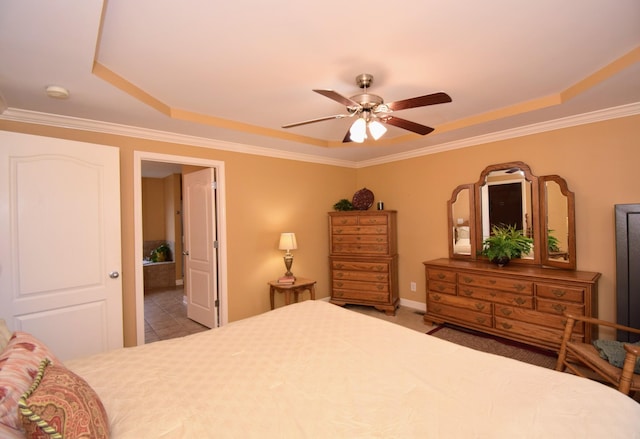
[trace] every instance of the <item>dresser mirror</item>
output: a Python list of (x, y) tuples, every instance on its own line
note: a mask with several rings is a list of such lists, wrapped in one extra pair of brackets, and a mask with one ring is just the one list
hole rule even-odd
[(478, 259), (482, 243), (490, 234), (493, 226), (502, 225), (513, 225), (525, 235), (533, 239), (532, 251), (511, 262), (515, 263), (545, 265), (568, 269), (576, 269), (575, 242), (574, 197), (563, 178), (556, 175), (538, 177), (534, 175), (528, 165), (522, 162), (511, 162), (487, 166), (475, 184), (460, 185), (455, 189), (448, 204), (449, 244), (449, 254), (451, 258)]
[(451, 257), (458, 258), (470, 258), (476, 254), (476, 242), (475, 237), (472, 233), (475, 221), (474, 188), (473, 184), (459, 185), (453, 192), (452, 197), (448, 202), (449, 243), (449, 252)]

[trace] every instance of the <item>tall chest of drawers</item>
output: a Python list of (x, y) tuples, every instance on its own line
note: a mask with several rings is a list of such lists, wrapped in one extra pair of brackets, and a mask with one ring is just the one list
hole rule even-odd
[(370, 305), (390, 315), (394, 315), (399, 302), (398, 283), (398, 262), (396, 232), (396, 211), (347, 211), (347, 212), (329, 212), (331, 302), (338, 305), (351, 304)]
[[(571, 312), (580, 315), (594, 316), (597, 309), (597, 282), (601, 273), (564, 270), (513, 264), (500, 268), (493, 264), (480, 261), (467, 261), (451, 259), (440, 259), (424, 263), (426, 276), (427, 311), (424, 318), (427, 323), (450, 323), (536, 346), (557, 351), (561, 342), (565, 321), (564, 312)], [(589, 343), (596, 336), (590, 327), (580, 326), (578, 338)]]

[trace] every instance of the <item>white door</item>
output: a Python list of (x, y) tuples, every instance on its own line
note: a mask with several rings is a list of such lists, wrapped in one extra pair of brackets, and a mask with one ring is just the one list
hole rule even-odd
[(0, 317), (5, 318), (12, 329), (31, 333), (48, 345), (61, 360), (82, 356), (117, 348), (123, 346), (121, 263), (119, 152), (117, 148), (72, 141), (0, 131), (0, 256)]
[(217, 243), (215, 217), (215, 171), (212, 167), (199, 171), (183, 174), (183, 185), (184, 232), (185, 240), (184, 246), (185, 260), (185, 287), (187, 299), (187, 317), (205, 326), (212, 328), (218, 326), (217, 249)]

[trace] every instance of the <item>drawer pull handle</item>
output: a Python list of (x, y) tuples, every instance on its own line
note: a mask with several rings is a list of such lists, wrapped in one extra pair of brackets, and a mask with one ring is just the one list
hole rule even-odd
[(338, 287), (342, 287), (344, 284), (341, 282), (336, 282), (336, 284)]
[(437, 289), (442, 292), (445, 291), (446, 287), (445, 285), (439, 284), (438, 286), (437, 284)]
[(501, 326), (505, 329), (511, 329), (513, 326), (511, 324), (505, 323), (501, 323)]
[(520, 284), (514, 284), (514, 288), (518, 291), (522, 291), (526, 289), (526, 285)]
[(505, 308), (501, 308), (501, 310), (502, 314), (506, 316), (510, 316), (512, 313), (513, 312), (509, 309)]
[(377, 284), (376, 287), (378, 290), (383, 290), (385, 287), (385, 285), (379, 284)]
[(335, 233), (337, 233), (339, 234), (343, 232), (343, 229), (339, 229), (341, 228), (337, 229), (336, 228)]
[(432, 299), (435, 301), (439, 301), (441, 300), (441, 296), (437, 294), (433, 294), (435, 295), (432, 295)]
[(491, 291), (489, 294), (490, 296), (495, 297), (497, 296), (497, 293), (495, 291)]
[(437, 273), (437, 275), (438, 279), (443, 280), (441, 279), (445, 279), (446, 276), (442, 273)]
[(341, 263), (337, 263), (336, 266), (336, 268), (341, 269), (345, 266)]
[(554, 289), (552, 290), (552, 294), (559, 298), (564, 296), (566, 294), (566, 290)]
[(496, 280), (495, 279), (491, 279), (490, 278), (489, 283), (493, 285), (496, 284)]
[(443, 308), (437, 306), (433, 307), (433, 312), (438, 313), (439, 313), (443, 310), (441, 309)]
[(344, 273), (340, 272), (339, 272), (334, 275), (338, 278), (342, 278), (344, 275)]
[(483, 324), (485, 323), (486, 319), (487, 318), (481, 317), (477, 317), (476, 320), (478, 323)]
[(475, 306), (476, 309), (479, 310), (483, 310), (485, 308), (485, 304), (481, 303), (476, 303)]
[(526, 301), (525, 299), (521, 298), (517, 297), (519, 298), (514, 299), (514, 302), (519, 305), (522, 305), (527, 302)]
[(559, 313), (564, 313), (565, 309), (566, 311), (566, 306), (564, 305), (559, 304), (556, 304), (552, 305), (552, 308)]
[(464, 276), (463, 277), (463, 281), (468, 284), (473, 282), (473, 278), (468, 277)]
[(377, 279), (380, 281), (384, 280), (384, 276), (383, 275), (379, 275), (378, 274)]
[(472, 290), (464, 289), (462, 291), (464, 295), (468, 296), (472, 296), (473, 295), (473, 291)]

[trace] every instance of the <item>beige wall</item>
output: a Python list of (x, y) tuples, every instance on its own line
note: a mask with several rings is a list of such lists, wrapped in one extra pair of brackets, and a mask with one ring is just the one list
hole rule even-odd
[[(0, 129), (25, 132), (119, 146), (121, 150), (123, 289), (126, 346), (135, 344), (135, 313), (133, 215), (133, 150), (140, 150), (224, 161), (226, 174), (229, 316), (231, 321), (257, 314), (269, 309), (267, 281), (281, 275), (284, 270), (281, 251), (277, 250), (277, 240), (282, 231), (296, 232), (299, 248), (294, 253), (293, 273), (318, 280), (317, 297), (328, 297), (328, 248), (327, 213), (340, 198), (350, 198), (357, 188), (367, 187), (373, 191), (377, 200), (384, 200), (385, 208), (398, 210), (400, 298), (424, 303), (425, 284), (422, 261), (448, 256), (446, 203), (456, 185), (475, 182), (484, 168), (490, 164), (519, 160), (528, 164), (536, 175), (558, 174), (563, 176), (576, 196), (578, 270), (601, 271), (599, 316), (610, 319), (615, 319), (615, 250), (613, 205), (620, 203), (640, 203), (640, 187), (637, 176), (637, 165), (640, 161), (640, 115), (451, 151), (360, 169), (345, 168), (101, 134), (0, 121)], [(411, 280), (419, 285), (416, 293), (409, 290)]]

